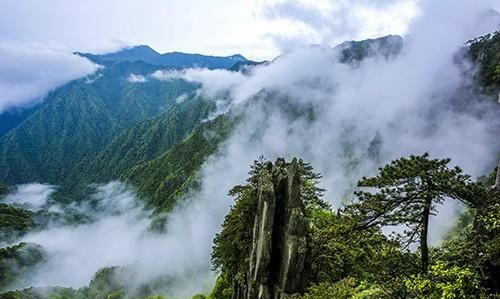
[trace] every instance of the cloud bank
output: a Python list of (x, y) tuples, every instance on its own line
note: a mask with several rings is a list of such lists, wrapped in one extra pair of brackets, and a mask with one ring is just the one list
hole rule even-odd
[[(186, 244), (191, 244), (196, 236), (184, 236), (176, 234), (161, 234), (150, 231), (151, 211), (145, 209), (136, 196), (134, 190), (118, 182), (98, 186), (87, 200), (79, 203), (72, 204), (72, 210), (91, 220), (84, 223), (51, 224), (47, 229), (30, 233), (17, 241), (30, 242), (41, 245), (47, 255), (47, 259), (33, 270), (28, 277), (16, 283), (15, 288), (24, 288), (34, 286), (60, 286), (77, 288), (87, 286), (97, 271), (104, 267), (118, 266), (129, 267), (132, 271), (124, 277), (117, 276), (132, 292), (142, 284), (166, 277), (175, 281), (173, 285), (164, 284), (153, 291), (176, 297), (189, 297), (203, 290), (208, 291), (216, 278), (205, 268), (198, 271), (200, 257), (193, 254), (193, 249), (187, 250)], [(58, 204), (52, 202), (48, 204), (49, 198), (54, 189), (50, 186), (35, 184), (20, 185), (19, 187), (5, 199), (10, 203), (27, 204), (34, 207), (44, 206), (47, 210), (55, 209), (62, 210)], [(128, 281), (132, 276), (134, 281)]]
[(9, 109), (15, 107), (29, 106), (38, 102), (50, 91), (63, 84), (74, 79), (82, 77), (95, 71), (99, 67), (86, 59), (70, 53), (64, 50), (59, 50), (41, 45), (15, 44), (0, 42), (0, 95), (0, 114)]
[(269, 34), (281, 48), (286, 51), (299, 45), (315, 43), (325, 45), (332, 45), (340, 43), (346, 40), (374, 38), (381, 35), (396, 34), (403, 35), (407, 32), (409, 23), (419, 14), (418, 0), (383, 1), (363, 0), (317, 1), (288, 0), (269, 5), (264, 10), (264, 16), (271, 20), (285, 20), (302, 25), (303, 29), (288, 36)]
[(2, 203), (11, 204), (15, 204), (20, 205), (30, 210), (38, 210), (45, 206), (48, 202), (50, 196), (56, 191), (55, 187), (51, 185), (35, 183), (28, 184), (18, 185), (14, 191), (6, 196), (1, 200)]

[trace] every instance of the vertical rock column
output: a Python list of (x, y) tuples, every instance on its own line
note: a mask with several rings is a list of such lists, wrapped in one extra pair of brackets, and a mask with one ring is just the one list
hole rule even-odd
[(261, 171), (259, 180), (258, 205), (253, 228), (253, 241), (251, 250), (246, 299), (280, 299), (303, 290), (308, 247), (308, 224), (304, 214), (305, 208), (300, 195), (300, 175), (298, 169), (298, 164), (295, 159), (287, 165), (283, 159), (278, 159), (273, 166), (270, 162), (267, 168)]
[(300, 178), (295, 158), (286, 168), (286, 176), (282, 178), (283, 182), (278, 184), (286, 187), (278, 203), (282, 208), (282, 217), (277, 225), (281, 233), (277, 236), (279, 242), (277, 249), (280, 251), (279, 274), (275, 287), (275, 298), (280, 299), (285, 294), (292, 294), (301, 290), (304, 286), (304, 274), (306, 258), (308, 251), (308, 223), (305, 217), (305, 207), (300, 196)]
[(247, 298), (264, 299), (270, 299), (272, 290), (269, 283), (270, 271), (269, 266), (271, 259), (273, 240), (273, 228), (276, 209), (276, 202), (275, 191), (271, 175), (268, 170), (263, 170), (259, 179), (258, 206), (253, 228), (253, 239), (250, 257), (250, 264), (248, 276), (248, 291)]

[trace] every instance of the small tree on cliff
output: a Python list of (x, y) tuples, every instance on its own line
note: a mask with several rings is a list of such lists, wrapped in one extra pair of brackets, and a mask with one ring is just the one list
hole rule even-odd
[(353, 205), (347, 209), (354, 209), (356, 214), (361, 218), (361, 229), (378, 225), (406, 225), (409, 229), (404, 235), (408, 244), (420, 240), (421, 261), (422, 271), (427, 272), (429, 261), (428, 243), (429, 221), (430, 216), (436, 214), (436, 206), (448, 198), (459, 200), (467, 204), (472, 204), (476, 202), (480, 189), (479, 185), (472, 182), (468, 175), (464, 175), (459, 167), (451, 168), (446, 167), (451, 159), (430, 159), (426, 153), (420, 156), (411, 156), (407, 158), (400, 158), (381, 168), (377, 176), (360, 180), (357, 186), (375, 188), (375, 192), (360, 191), (355, 193), (359, 199), (359, 203)]

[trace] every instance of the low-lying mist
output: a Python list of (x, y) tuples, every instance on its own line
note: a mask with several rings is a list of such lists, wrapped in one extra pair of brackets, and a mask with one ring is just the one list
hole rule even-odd
[[(214, 278), (206, 271), (192, 271), (198, 267), (198, 259), (195, 255), (192, 260), (184, 254), (193, 252), (185, 247), (186, 242), (191, 243), (190, 236), (154, 233), (149, 229), (151, 221), (151, 211), (145, 209), (137, 198), (133, 189), (119, 182), (113, 182), (97, 187), (95, 192), (85, 201), (72, 205), (72, 211), (90, 219), (83, 223), (67, 223), (63, 225), (50, 225), (46, 229), (28, 234), (18, 241), (35, 243), (41, 245), (47, 256), (46, 260), (34, 268), (30, 275), (15, 285), (16, 288), (52, 286), (60, 286), (77, 288), (87, 286), (97, 271), (103, 267), (126, 266), (134, 273), (126, 277), (134, 277), (135, 286), (124, 280), (123, 285), (130, 285), (130, 292), (134, 292), (134, 287), (161, 278), (175, 279), (175, 288), (162, 289), (158, 288), (156, 292), (174, 296), (188, 297), (199, 291), (208, 290)], [(63, 210), (55, 203), (48, 205), (51, 187), (39, 184), (27, 184), (19, 187), (11, 194), (6, 197), (11, 204), (24, 204), (26, 190), (43, 190), (37, 198), (38, 202), (45, 202), (44, 208), (50, 210)], [(127, 278), (118, 276), (118, 280)]]

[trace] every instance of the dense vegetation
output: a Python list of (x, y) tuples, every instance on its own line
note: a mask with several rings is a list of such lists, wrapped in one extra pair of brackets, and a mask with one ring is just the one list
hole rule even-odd
[(8, 192), (8, 187), (2, 184), (0, 184), (0, 198)]
[(12, 247), (0, 248), (0, 291), (4, 291), (4, 288), (10, 285), (15, 285), (16, 280), (21, 280), (33, 270), (33, 266), (43, 261), (45, 257), (45, 253), (39, 245), (28, 243), (21, 243)]
[(121, 176), (122, 178), (131, 183), (138, 188), (139, 194), (143, 195), (147, 202), (161, 212), (169, 211), (180, 197), (185, 194), (189, 187), (194, 188), (196, 187), (198, 171), (208, 156), (214, 153), (218, 147), (219, 143), (225, 140), (230, 131), (233, 121), (226, 116), (220, 116), (215, 119), (207, 121), (197, 127), (183, 142), (176, 145), (170, 150), (158, 158), (135, 166)]
[(127, 79), (130, 74), (149, 74), (158, 68), (141, 62), (117, 64), (103, 69), (89, 78), (74, 81), (56, 90), (47, 97), (42, 105), (18, 126), (0, 139), (0, 181), (9, 184), (38, 181), (60, 184), (76, 170), (75, 166), (86, 157), (93, 157), (120, 133), (140, 121), (156, 115), (176, 102), (176, 98), (196, 88), (191, 84), (182, 80), (163, 81), (152, 80), (142, 83), (131, 83)]
[(471, 58), (477, 65), (481, 65), (476, 76), (487, 93), (496, 93), (500, 88), (500, 31), (483, 36), (468, 42)]
[(21, 236), (30, 230), (34, 229), (37, 225), (33, 218), (34, 218), (35, 214), (34, 212), (23, 209), (22, 208), (0, 203), (0, 244), (12, 241)]
[[(457, 167), (448, 168), (449, 160), (432, 159), (425, 154), (396, 160), (381, 169), (377, 176), (360, 180), (356, 200), (336, 213), (321, 201), (321, 190), (316, 187), (318, 177), (306, 164), (302, 163), (301, 195), (308, 208), (312, 249), (307, 291), (300, 296), (307, 299), (346, 298), (496, 298), (500, 293), (500, 286), (497, 280), (500, 268), (500, 227), (498, 223), (500, 207), (500, 191), (474, 182)], [(253, 165), (247, 185), (235, 187), (230, 194), (235, 197), (235, 204), (226, 218), (221, 231), (214, 240), (213, 261), (214, 267), (220, 270), (221, 274), (211, 297), (219, 299), (231, 298), (233, 287), (239, 281), (245, 281), (252, 241), (252, 230), (259, 182), (264, 164), (258, 161)], [(472, 222), (459, 228), (455, 237), (436, 247), (429, 247), (426, 241), (429, 228), (428, 216), (437, 214), (435, 206), (445, 200), (457, 199), (467, 204), (474, 215)], [(410, 228), (402, 234), (388, 236), (382, 233), (382, 226), (393, 225)], [(409, 250), (417, 240), (420, 245), (416, 250)]]
[(94, 156), (89, 156), (79, 163), (71, 175), (65, 179), (65, 188), (73, 194), (77, 194), (89, 183), (105, 183), (120, 177), (134, 166), (157, 158), (168, 151), (174, 146), (180, 143), (190, 134), (192, 130), (204, 120), (215, 107), (213, 102), (195, 96), (188, 98), (181, 103), (171, 106), (159, 115), (153, 118), (140, 122), (113, 139), (104, 149)]
[(36, 106), (20, 109), (14, 109), (6, 111), (0, 114), (0, 138), (12, 129), (16, 127), (30, 115), (34, 112), (37, 107)]

